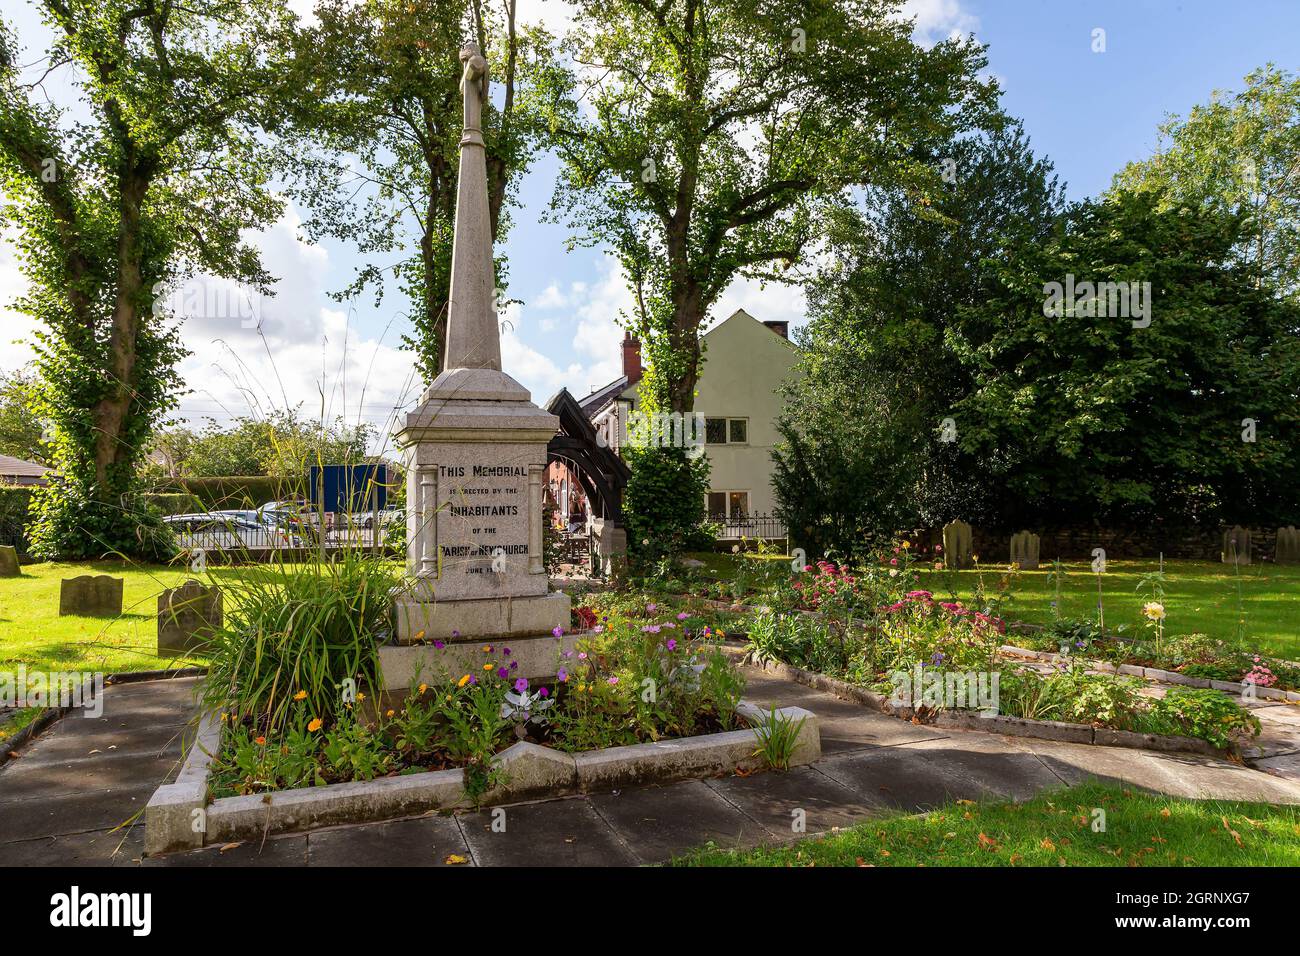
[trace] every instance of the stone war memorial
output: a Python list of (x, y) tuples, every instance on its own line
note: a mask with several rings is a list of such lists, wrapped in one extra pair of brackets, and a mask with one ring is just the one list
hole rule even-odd
[(487, 62), (472, 43), (462, 50), (464, 115), (444, 367), (395, 435), (407, 466), (408, 536), (407, 567), (415, 583), (397, 599), (395, 643), (380, 649), (381, 666), (387, 688), (405, 688), (420, 676), (433, 677), (452, 670), (473, 671), (485, 642), (507, 641), (525, 677), (554, 675), (560, 644), (571, 650), (573, 638), (554, 636), (569, 626), (570, 597), (551, 592), (543, 560), (543, 475), (547, 461), (547, 443), (558, 429), (558, 418), (533, 404), (529, 391), (503, 371), (494, 295), (494, 275), (481, 112), (488, 88)]

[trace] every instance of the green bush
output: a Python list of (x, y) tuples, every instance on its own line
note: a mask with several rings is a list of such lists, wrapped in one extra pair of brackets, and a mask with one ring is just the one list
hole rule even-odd
[(202, 504), (197, 510), (224, 509), (254, 509), (269, 501), (302, 498), (308, 493), (306, 475), (294, 479), (265, 476), (192, 477), (168, 479), (155, 483), (151, 490), (155, 495), (186, 494)]
[(1164, 697), (1153, 701), (1147, 715), (1147, 728), (1149, 732), (1187, 736), (1203, 739), (1218, 747), (1226, 749), (1231, 746), (1236, 735), (1258, 736), (1261, 731), (1260, 722), (1254, 715), (1221, 692), (1209, 689), (1171, 688)]
[(204, 503), (196, 496), (188, 493), (169, 492), (167, 493), (152, 493), (141, 495), (142, 499), (146, 505), (164, 516), (168, 515), (189, 514), (205, 511)]
[(714, 539), (706, 523), (705, 500), (708, 487), (709, 462), (706, 456), (691, 459), (683, 448), (627, 447), (623, 450), (631, 471), (624, 495), (624, 509), (630, 557), (642, 564), (652, 563), (663, 558), (710, 547)]

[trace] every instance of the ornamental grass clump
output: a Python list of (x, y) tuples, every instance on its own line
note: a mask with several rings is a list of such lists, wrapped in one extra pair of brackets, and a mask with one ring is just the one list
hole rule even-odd
[(295, 694), (303, 694), (311, 714), (327, 723), (361, 692), (379, 690), (377, 646), (391, 635), (392, 592), (402, 578), (397, 563), (345, 549), (332, 560), (252, 565), (222, 580), (227, 610), (224, 624), (214, 632), (210, 646), (210, 671), (202, 689), (205, 708), (228, 714), (234, 722), (250, 721), (260, 732), (273, 733), (287, 727)]

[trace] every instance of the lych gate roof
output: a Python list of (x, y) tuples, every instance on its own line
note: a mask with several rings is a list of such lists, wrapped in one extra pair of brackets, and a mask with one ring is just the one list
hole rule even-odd
[(546, 403), (546, 410), (560, 419), (559, 433), (548, 442), (548, 458), (565, 460), (577, 466), (577, 474), (591, 500), (601, 502), (606, 516), (622, 522), (622, 495), (630, 474), (629, 468), (612, 449), (598, 443), (596, 430), (583, 406), (564, 388)]

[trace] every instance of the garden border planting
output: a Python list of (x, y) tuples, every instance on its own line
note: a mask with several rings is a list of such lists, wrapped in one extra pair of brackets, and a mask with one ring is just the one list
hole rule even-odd
[[(1086, 658), (1064, 656), (1053, 652), (1032, 650), (1012, 645), (1001, 645), (998, 653), (1035, 659), (1053, 663), (1081, 660), (1090, 668), (1102, 672), (1133, 676), (1166, 683), (1205, 689), (1209, 688), (1233, 694), (1243, 694), (1247, 685), (1239, 682), (1224, 681), (1194, 677), (1158, 668), (1124, 664), (1118, 665)], [(1300, 693), (1273, 688), (1256, 686), (1253, 693), (1256, 698), (1284, 701), (1300, 702)]]
[[(176, 782), (159, 787), (145, 808), (146, 855), (347, 823), (371, 822), (410, 815), (472, 808), (475, 804), (465, 790), (463, 769), (423, 772), (261, 794), (208, 799), (209, 765), (220, 746), (222, 725), (215, 713), (204, 714)], [(497, 754), (493, 762), (506, 771), (504, 782), (483, 795), (477, 805), (492, 805), (638, 784), (657, 783), (759, 769), (764, 764), (758, 753), (754, 728), (570, 754), (522, 741)], [(777, 708), (776, 714), (788, 720), (802, 720), (789, 762), (792, 767), (807, 764), (821, 757), (820, 733), (816, 715), (800, 707)], [(752, 723), (762, 721), (770, 713), (749, 701), (741, 701), (736, 712)]]
[[(1089, 725), (1003, 716), (984, 716), (967, 711), (945, 711), (937, 713), (929, 725), (1015, 736), (1097, 745), (1221, 756), (1225, 753), (1205, 740), (1189, 737), (1139, 733)], [(848, 699), (896, 718), (910, 720), (915, 712), (909, 707), (894, 707), (885, 696), (863, 687), (777, 661), (749, 660), (750, 664), (776, 676)], [(724, 652), (741, 660), (746, 658), (745, 649), (723, 645)]]

